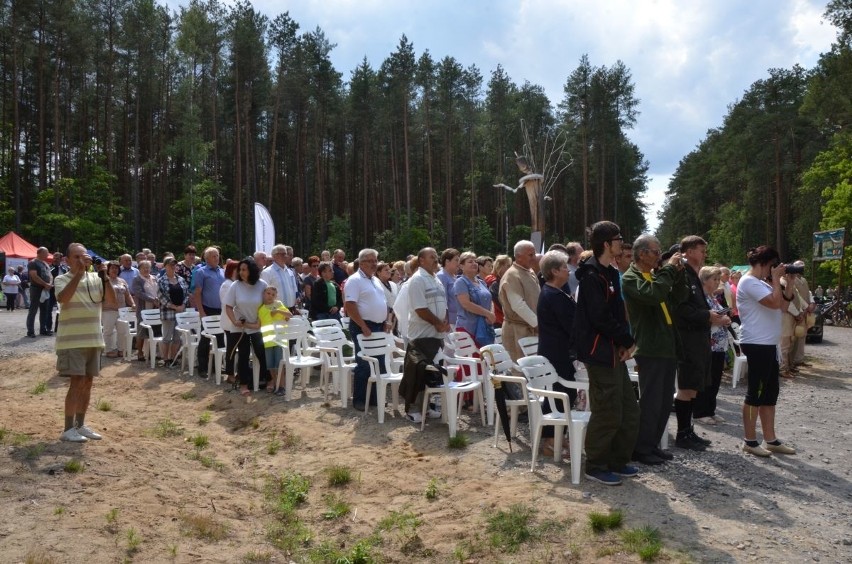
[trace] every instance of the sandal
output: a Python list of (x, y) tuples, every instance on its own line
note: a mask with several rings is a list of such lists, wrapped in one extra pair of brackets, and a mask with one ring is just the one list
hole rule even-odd
[(247, 388), (240, 390), (240, 394), (245, 397), (247, 397), (251, 396), (251, 390), (250, 390)]

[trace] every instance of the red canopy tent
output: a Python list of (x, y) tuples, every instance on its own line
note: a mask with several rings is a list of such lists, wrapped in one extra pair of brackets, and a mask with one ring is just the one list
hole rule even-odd
[(28, 242), (13, 231), (10, 231), (0, 239), (0, 252), (6, 253), (6, 258), (15, 258), (32, 259), (36, 257), (37, 247)]

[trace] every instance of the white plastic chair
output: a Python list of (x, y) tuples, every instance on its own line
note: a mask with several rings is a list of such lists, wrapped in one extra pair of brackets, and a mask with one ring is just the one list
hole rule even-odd
[(194, 310), (176, 314), (176, 325), (175, 330), (180, 337), (181, 345), (174, 358), (172, 365), (177, 361), (179, 355), (181, 359), (181, 372), (183, 372), (185, 365), (190, 376), (194, 376), (195, 372), (196, 358), (196, 353), (202, 327), (199, 313)]
[[(276, 390), (280, 388), (282, 372), (285, 377), (285, 401), (291, 401), (294, 383), (295, 369), (301, 369), (301, 384), (303, 391), (307, 386), (309, 381), (311, 368), (321, 367), (323, 363), (321, 358), (309, 356), (306, 353), (308, 336), (309, 322), (300, 317), (293, 317), (285, 323), (276, 324), (274, 340), (277, 346), (281, 347), (283, 354), (282, 359), (279, 363), (275, 386)], [(294, 341), (292, 353), (290, 349), (290, 341)]]
[[(224, 335), (224, 331), (221, 326), (221, 316), (219, 315), (201, 317), (202, 329), (200, 338), (207, 338), (210, 342), (207, 366), (208, 375), (212, 370), (215, 375), (215, 381), (217, 385), (221, 385), (221, 378), (222, 364), (227, 348), (218, 346), (218, 335)], [(203, 359), (198, 359), (199, 365)]]
[(149, 309), (141, 311), (141, 319), (138, 327), (149, 330), (146, 338), (148, 339), (150, 364), (152, 369), (156, 368), (157, 347), (162, 341), (162, 332), (160, 337), (154, 337), (153, 327), (162, 326), (161, 313), (159, 309)]
[(495, 340), (494, 344), (498, 344), (501, 345), (503, 344), (502, 335), (502, 328), (500, 327), (496, 327), (495, 330)]
[(135, 310), (130, 307), (122, 307), (118, 309), (119, 315), (117, 322), (117, 326), (124, 340), (123, 352), (125, 361), (130, 361), (132, 356), (133, 340), (137, 333)]
[[(543, 425), (554, 426), (554, 462), (561, 462), (562, 429), (567, 427), (570, 446), (571, 479), (573, 484), (580, 484), (581, 460), (586, 429), (591, 416), (591, 412), (579, 412), (571, 410), (568, 393), (553, 391), (553, 384), (560, 380), (566, 386), (566, 381), (558, 378), (556, 371), (545, 357), (537, 355), (519, 359), (518, 363), (527, 379), (527, 389), (535, 399), (530, 398), (529, 407), (531, 434), (533, 438), (531, 471), (535, 470)], [(542, 413), (541, 403), (545, 398), (551, 399), (551, 413)], [(588, 389), (588, 384), (580, 382), (567, 382), (568, 386), (577, 389)], [(561, 400), (566, 409), (565, 413), (558, 411), (553, 400)]]
[[(487, 420), (489, 425), (494, 424), (496, 416), (495, 403), (494, 384), (492, 380), (495, 375), (512, 375), (512, 370), (517, 368), (503, 345), (495, 343), (491, 345), (487, 345), (480, 348), (480, 355), (486, 370), (486, 376), (483, 382), (486, 406)], [(517, 406), (512, 409), (512, 423), (511, 428), (513, 437), (516, 429), (518, 412)]]
[(463, 394), (472, 392), (479, 401), (480, 412), (482, 416), (482, 422), (485, 426), (484, 408), (482, 396), (482, 383), (473, 376), (463, 377), (462, 381), (455, 381), (457, 372), (462, 369), (458, 366), (446, 366), (447, 374), (442, 374), (443, 384), (439, 386), (428, 386), (424, 389), (422, 410), (421, 431), (425, 428), (428, 403), (431, 396), (436, 393), (442, 395), (442, 420), (448, 424), (450, 438), (456, 437)]
[[(444, 350), (444, 360), (445, 364), (462, 367), (466, 366), (472, 377), (481, 382), (486, 394), (489, 399), (484, 403), (487, 405), (493, 405), (493, 388), (490, 384), (488, 378), (489, 372), (484, 360), (480, 357), (475, 357), (479, 352), (471, 335), (466, 332), (459, 331), (447, 334)], [(493, 421), (493, 409), (489, 416), (488, 422)], [(482, 425), (486, 424), (485, 418)]]
[[(316, 345), (321, 354), (323, 365), (320, 381), (320, 386), (326, 398), (330, 393), (338, 393), (341, 401), (341, 406), (346, 409), (352, 388), (352, 373), (357, 364), (353, 362), (354, 356), (345, 356), (343, 350), (344, 346), (351, 345), (342, 329), (338, 323), (337, 327), (329, 326), (319, 328), (315, 330)], [(331, 375), (331, 385), (329, 388), (328, 375)]]
[[(402, 377), (402, 364), (398, 358), (394, 358), (395, 351), (397, 351), (392, 335), (382, 332), (373, 332), (368, 338), (361, 334), (357, 335), (360, 350), (358, 356), (369, 364), (370, 374), (367, 385), (366, 398), (369, 400), (374, 383), (377, 394), (378, 420), (380, 424), (384, 423), (385, 411), (385, 405), (387, 398), (387, 387), (390, 386), (392, 391), (392, 411), (399, 411), (399, 395), (398, 390)], [(384, 358), (385, 372), (382, 373), (379, 358)], [(364, 416), (369, 413), (369, 401), (366, 401)]]
[(729, 346), (734, 351), (734, 364), (732, 372), (732, 388), (736, 388), (739, 379), (746, 377), (748, 372), (747, 358), (741, 351), (737, 354), (737, 349), (739, 346), (739, 341), (734, 338), (735, 337), (728, 332)]
[[(506, 374), (492, 374), (491, 378), (492, 384), (499, 383), (504, 386), (508, 383), (514, 384), (520, 387), (521, 391), (521, 399), (514, 400), (506, 398), (506, 403), (510, 418), (510, 437), (514, 438), (517, 434), (517, 421), (518, 411), (520, 407), (525, 407), (529, 410), (529, 403), (527, 386), (527, 382), (525, 376), (517, 376)], [(501, 421), (499, 415), (495, 415), (494, 426), (494, 442), (493, 446), (496, 448), (502, 428)]]
[(530, 356), (538, 354), (538, 344), (539, 340), (538, 336), (530, 336), (518, 339), (518, 344), (522, 352), (523, 356)]

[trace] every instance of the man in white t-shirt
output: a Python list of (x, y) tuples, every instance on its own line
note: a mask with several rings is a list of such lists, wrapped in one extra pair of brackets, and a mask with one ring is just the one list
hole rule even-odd
[[(374, 282), (378, 261), (378, 252), (373, 249), (362, 249), (359, 254), (359, 270), (347, 279), (344, 289), (344, 308), (350, 320), (349, 331), (354, 344), (356, 357), (360, 349), (357, 336), (363, 334), (368, 337), (374, 332), (386, 331), (385, 322), (388, 310), (384, 290)], [(354, 381), (353, 394), (353, 407), (357, 410), (365, 410), (367, 405), (366, 390), (370, 372), (367, 362), (357, 357), (357, 365), (353, 372)], [(376, 406), (375, 391), (369, 399), (371, 405)], [(385, 370), (383, 359), (380, 363), (381, 370)]]
[[(408, 295), (408, 342), (403, 373), (403, 380), (400, 386), (400, 394), (405, 398), (407, 415), (410, 420), (418, 423), (423, 415), (420, 413), (421, 395), (426, 384), (424, 363), (431, 363), (441, 348), (445, 334), (451, 330), (448, 320), (447, 301), (444, 286), (436, 275), (439, 269), (437, 251), (433, 248), (427, 246), (418, 253), (418, 269), (406, 283)], [(439, 417), (440, 413), (431, 409), (427, 415), (431, 417)]]

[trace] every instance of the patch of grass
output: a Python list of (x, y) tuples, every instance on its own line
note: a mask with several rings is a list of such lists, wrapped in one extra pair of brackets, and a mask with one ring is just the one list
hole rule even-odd
[(249, 423), (252, 428), (252, 429), (257, 430), (260, 426), (260, 420), (258, 417), (254, 417)]
[(274, 455), (278, 452), (281, 447), (281, 443), (274, 435), (267, 446), (267, 451), (269, 455)]
[(421, 522), (411, 511), (392, 511), (389, 515), (380, 520), (376, 528), (376, 532), (387, 532), (393, 534), (401, 545), (405, 545), (411, 542), (414, 538), (419, 538), (416, 531)]
[(189, 536), (204, 540), (220, 541), (226, 538), (228, 533), (227, 527), (209, 516), (196, 514), (181, 514), (180, 517), (182, 531)]
[(26, 564), (55, 564), (57, 561), (43, 549), (39, 548), (40, 549), (34, 549), (28, 552), (25, 557), (23, 562)]
[(265, 495), (267, 501), (272, 508), (276, 521), (270, 525), (267, 531), (267, 538), (277, 549), (292, 552), (310, 542), (312, 532), (300, 521), (296, 512), (297, 507), (306, 501), (310, 485), (308, 478), (296, 472), (289, 471), (278, 477), (274, 477), (268, 480)]
[(334, 465), (326, 468), (326, 472), (328, 479), (328, 485), (334, 487), (343, 486), (351, 482), (352, 477), (352, 473), (349, 467), (341, 465)]
[(298, 549), (307, 546), (310, 542), (312, 537), (311, 532), (302, 522), (294, 518), (288, 522), (280, 521), (276, 521), (270, 525), (267, 531), (267, 540), (274, 546), (280, 550), (292, 553)]
[(348, 552), (337, 548), (331, 543), (327, 541), (310, 550), (307, 557), (310, 562), (323, 563), (334, 562), (332, 563), (361, 564), (372, 564), (377, 561), (373, 554), (373, 549), (378, 540), (374, 536), (359, 540)]
[(138, 551), (142, 541), (141, 537), (133, 527), (129, 527), (126, 532), (125, 535), (127, 543), (127, 550), (128, 554), (133, 554)]
[(44, 451), (46, 449), (46, 445), (43, 443), (38, 443), (27, 448), (25, 455), (28, 460), (32, 460), (38, 458)]
[(649, 526), (642, 526), (644, 527), (626, 530), (621, 533), (621, 538), (628, 550), (637, 554), (642, 561), (653, 561), (658, 557), (662, 549), (662, 545), (659, 530)]
[(16, 447), (20, 447), (26, 444), (30, 441), (30, 436), (24, 433), (13, 433), (11, 439), (11, 444)]
[(48, 388), (46, 381), (41, 381), (29, 392), (33, 395), (38, 395), (42, 394), (46, 392)]
[(210, 411), (205, 411), (199, 416), (198, 423), (200, 425), (206, 425), (211, 421), (212, 415)]
[(59, 506), (54, 509), (53, 514), (56, 516), (61, 516), (65, 514), (66, 510), (63, 506)]
[(108, 527), (114, 527), (117, 522), (119, 512), (118, 508), (112, 508), (107, 512), (106, 517), (106, 522)]
[(467, 447), (470, 441), (466, 434), (461, 433), (457, 433), (457, 435), (448, 439), (448, 443), (447, 445), (449, 449), (463, 449)]
[(621, 510), (613, 510), (607, 514), (596, 512), (588, 513), (589, 523), (593, 531), (597, 533), (600, 533), (606, 530), (620, 527), (623, 520), (623, 514)]
[(516, 552), (521, 545), (536, 538), (538, 534), (533, 525), (533, 518), (536, 513), (535, 509), (523, 504), (514, 504), (507, 510), (500, 510), (488, 517), (486, 531), (492, 546), (510, 553)]
[(440, 482), (438, 478), (432, 478), (429, 482), (424, 493), (426, 499), (431, 501), (437, 499), (439, 495), (440, 491)]
[(99, 399), (96, 403), (96, 409), (103, 412), (108, 412), (112, 410), (111, 402), (105, 399)]
[(214, 469), (219, 472), (223, 471), (225, 467), (224, 463), (215, 459), (214, 457), (202, 455), (200, 449), (194, 451), (190, 454), (190, 458), (198, 461), (206, 468), (210, 468)]
[(268, 563), (273, 561), (273, 554), (269, 552), (259, 552), (251, 551), (242, 557), (242, 562), (245, 564), (263, 564)]
[(8, 429), (4, 427), (0, 427), (0, 442), (3, 442), (8, 434), (9, 434), (9, 430)]
[(158, 438), (164, 438), (180, 436), (184, 434), (184, 429), (180, 427), (173, 421), (169, 418), (159, 421), (152, 431), (153, 435)]
[(173, 543), (169, 544), (168, 549), (169, 554), (172, 559), (176, 558), (178, 553), (178, 546), (176, 543)]
[(203, 450), (209, 446), (209, 440), (207, 436), (203, 434), (199, 433), (189, 438), (194, 446), (198, 450)]
[(197, 398), (195, 392), (191, 391), (185, 391), (187, 392), (183, 392), (180, 396), (180, 398), (184, 400), (189, 400)]
[(66, 473), (79, 473), (83, 471), (84, 465), (82, 461), (75, 459), (71, 459), (65, 463), (63, 468)]
[(340, 518), (350, 513), (350, 504), (334, 494), (327, 494), (323, 497), (326, 504), (326, 509), (322, 515), (324, 519), (331, 520)]

